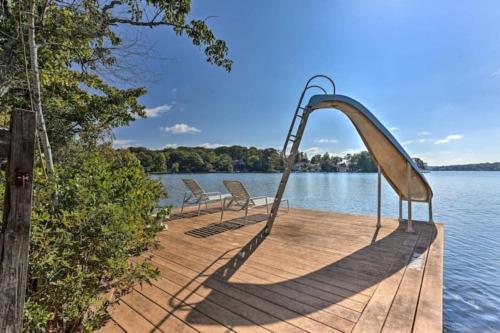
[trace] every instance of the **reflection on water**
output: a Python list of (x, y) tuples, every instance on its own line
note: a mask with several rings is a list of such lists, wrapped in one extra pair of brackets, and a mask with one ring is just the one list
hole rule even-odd
[[(500, 249), (500, 172), (434, 172), (426, 175), (434, 191), (433, 205), (435, 220), (445, 224), (445, 288), (444, 292), (445, 330), (451, 332), (500, 332)], [(323, 210), (349, 212), (374, 215), (376, 211), (376, 174), (318, 173), (297, 173), (291, 175), (285, 195), (290, 201), (291, 206)], [(236, 179), (244, 182), (252, 195), (274, 195), (282, 174), (185, 174), (183, 175), (156, 175), (152, 177), (162, 180), (169, 194), (168, 203), (179, 207), (185, 189), (181, 181), (183, 177), (195, 178), (207, 191), (225, 192), (222, 179)], [(386, 182), (382, 189), (382, 215), (396, 216), (398, 212), (398, 198)], [(414, 215), (416, 219), (427, 220), (427, 204), (415, 204)]]

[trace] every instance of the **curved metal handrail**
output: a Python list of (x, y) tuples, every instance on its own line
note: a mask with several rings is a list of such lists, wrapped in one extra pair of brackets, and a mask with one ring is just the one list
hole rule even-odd
[(315, 75), (308, 80), (306, 84), (306, 88), (309, 84), (309, 83), (318, 78), (323, 78), (329, 81), (331, 84), (333, 88), (333, 93), (335, 96), (336, 92), (336, 87), (334, 82), (331, 78), (327, 76), (322, 74), (317, 74), (319, 75)]
[(290, 137), (293, 136), (292, 133), (293, 129), (294, 129), (297, 117), (300, 110), (306, 110), (302, 106), (303, 100), (305, 95), (308, 90), (314, 88), (319, 89), (325, 94), (323, 95), (328, 95), (327, 90), (321, 86), (317, 84), (310, 85), (312, 81), (318, 78), (323, 78), (327, 80), (331, 83), (332, 87), (333, 94), (336, 95), (336, 89), (334, 81), (328, 76), (321, 74), (319, 74), (312, 77), (307, 81), (305, 86), (300, 96), (292, 121), (291, 125), (287, 134), (283, 148), (281, 152), (281, 157), (285, 163), (287, 159), (286, 150), (290, 141)]

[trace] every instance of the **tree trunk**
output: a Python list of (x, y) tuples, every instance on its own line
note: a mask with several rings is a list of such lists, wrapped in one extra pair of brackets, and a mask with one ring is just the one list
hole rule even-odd
[(38, 132), (42, 147), (48, 173), (51, 174), (54, 172), (52, 153), (42, 109), (40, 79), (38, 61), (38, 46), (36, 45), (35, 32), (35, 18), (36, 0), (31, 0), (28, 12), (29, 33), (28, 42), (30, 51), (31, 69), (31, 74), (32, 78), (31, 82), (34, 102), (33, 102), (35, 111), (38, 116), (37, 120), (38, 126)]

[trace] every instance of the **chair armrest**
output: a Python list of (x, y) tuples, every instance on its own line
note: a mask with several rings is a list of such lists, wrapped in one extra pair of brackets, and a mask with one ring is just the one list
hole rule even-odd
[(219, 195), (222, 193), (218, 191), (213, 191), (215, 192), (204, 192), (203, 195)]
[(249, 198), (250, 200), (257, 199), (267, 198), (270, 196), (257, 196)]

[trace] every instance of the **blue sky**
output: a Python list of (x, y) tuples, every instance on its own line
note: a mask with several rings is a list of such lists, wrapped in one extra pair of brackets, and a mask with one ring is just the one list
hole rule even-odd
[[(337, 92), (354, 98), (366, 106), (390, 130), (412, 156), (421, 157), (432, 165), (500, 161), (500, 1), (269, 1), (193, 0), (192, 17), (203, 18), (214, 15), (208, 22), (215, 34), (227, 42), (234, 65), (231, 73), (206, 63), (202, 49), (194, 47), (187, 38), (176, 36), (167, 28), (126, 32), (130, 38), (139, 38), (142, 46), (150, 48), (150, 57), (131, 58), (130, 62), (140, 73), (132, 83), (146, 86), (149, 92), (141, 100), (148, 109), (150, 117), (133, 122), (130, 126), (115, 130), (115, 146), (144, 146), (152, 148), (181, 145), (192, 146), (240, 145), (262, 147), (281, 147), (300, 93), (306, 80), (311, 76), (319, 73), (331, 76), (336, 82)], [(363, 150), (364, 146), (348, 119), (338, 111), (322, 110), (311, 115), (301, 147), (309, 155), (327, 152), (338, 154)]]

